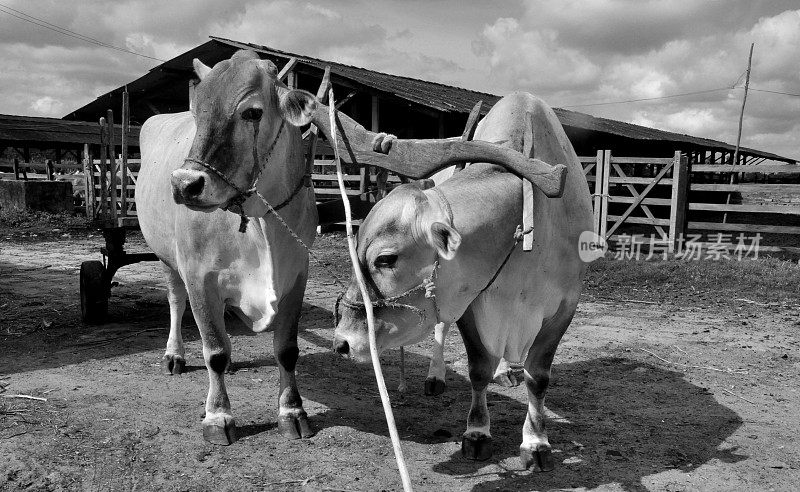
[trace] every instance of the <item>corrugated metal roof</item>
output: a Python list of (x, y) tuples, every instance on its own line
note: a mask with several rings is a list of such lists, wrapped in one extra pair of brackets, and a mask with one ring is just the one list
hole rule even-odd
[[(54, 118), (10, 115), (0, 114), (0, 141), (21, 143), (26, 142), (30, 144), (40, 143), (84, 144), (100, 144), (99, 124), (90, 122), (70, 121)], [(129, 145), (138, 146), (139, 127), (131, 127)], [(117, 139), (121, 133), (121, 125), (115, 125)]]
[[(661, 130), (615, 120), (597, 117), (581, 113), (558, 108), (553, 108), (562, 125), (610, 134), (638, 140), (664, 141), (689, 144), (693, 146), (702, 147), (708, 150), (733, 152), (736, 146), (721, 141)], [(740, 152), (763, 158), (788, 162), (796, 162), (796, 160), (775, 154), (746, 147), (740, 147)]]
[(264, 54), (288, 59), (294, 57), (300, 62), (316, 67), (323, 70), (330, 65), (332, 73), (354, 81), (377, 91), (391, 94), (403, 99), (446, 113), (468, 113), (479, 100), (483, 100), (487, 106), (484, 112), (488, 110), (500, 97), (496, 95), (474, 91), (423, 80), (380, 72), (282, 51), (253, 43), (244, 43), (233, 40), (212, 36), (213, 40), (241, 49), (251, 49)]
[[(479, 100), (484, 100), (483, 115), (499, 100), (500, 96), (418, 79), (375, 71), (274, 49), (261, 45), (211, 36), (211, 40), (156, 67), (138, 79), (127, 84), (133, 98), (141, 93), (156, 98), (160, 92), (166, 99), (177, 91), (186, 92), (185, 87), (174, 82), (179, 75), (185, 78), (191, 71), (191, 59), (196, 57), (211, 65), (230, 56), (237, 49), (249, 49), (257, 51), (267, 57), (287, 60), (294, 57), (302, 64), (321, 70), (330, 65), (333, 75), (378, 92), (390, 95), (444, 113), (466, 115)], [(734, 151), (734, 146), (725, 142), (655, 129), (620, 121), (607, 119), (554, 107), (556, 114), (563, 125), (579, 129), (633, 139), (675, 143), (719, 151)], [(100, 112), (110, 105), (116, 106), (117, 100), (124, 88), (120, 87), (98, 98), (67, 117)], [(741, 152), (757, 157), (788, 162), (797, 162), (793, 159), (750, 148), (740, 148)], [(154, 91), (153, 87), (161, 87), (161, 91)]]
[[(483, 115), (499, 100), (500, 96), (397, 75), (393, 75), (282, 51), (252, 43), (243, 43), (233, 40), (212, 36), (214, 40), (241, 49), (252, 49), (270, 56), (276, 56), (288, 59), (294, 57), (300, 62), (322, 69), (329, 65), (332, 72), (381, 92), (389, 93), (406, 100), (446, 113), (468, 113), (478, 101), (483, 100), (485, 104), (482, 111)], [(705, 147), (709, 149), (734, 151), (735, 146), (720, 141), (650, 128), (620, 121), (602, 118), (554, 107), (556, 114), (563, 125), (641, 140), (682, 142), (696, 146)], [(776, 160), (795, 161), (778, 155), (749, 148), (741, 147), (740, 152)]]

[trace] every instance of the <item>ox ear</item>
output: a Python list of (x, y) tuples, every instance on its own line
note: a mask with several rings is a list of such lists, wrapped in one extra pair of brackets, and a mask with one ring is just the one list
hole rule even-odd
[(193, 64), (194, 70), (198, 77), (201, 81), (205, 78), (212, 69), (203, 63), (198, 59), (194, 57)]
[(315, 96), (308, 91), (297, 89), (290, 90), (279, 87), (278, 94), (280, 110), (285, 120), (291, 124), (298, 127), (310, 123), (317, 108), (317, 100)]
[(428, 232), (428, 238), (430, 243), (437, 251), (440, 257), (446, 260), (453, 259), (461, 242), (461, 235), (452, 227), (441, 222), (433, 222)]

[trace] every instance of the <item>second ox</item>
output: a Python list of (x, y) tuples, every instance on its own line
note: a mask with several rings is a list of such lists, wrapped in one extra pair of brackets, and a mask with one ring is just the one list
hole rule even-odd
[[(555, 351), (576, 310), (586, 265), (579, 257), (579, 235), (593, 229), (589, 189), (578, 159), (553, 111), (542, 101), (527, 93), (515, 93), (500, 100), (479, 124), (474, 139), (500, 143), (518, 151), (533, 148), (532, 155), (550, 164), (565, 164), (568, 171), (562, 197), (551, 198), (535, 187), (533, 193), (533, 250), (529, 252), (517, 245), (523, 213), (521, 179), (496, 165), (476, 162), (433, 189), (416, 183), (398, 187), (372, 209), (358, 232), (358, 258), (375, 306), (378, 350), (413, 344), (425, 339), (438, 323), (456, 323), (466, 347), (473, 399), (462, 441), (462, 453), (466, 458), (482, 460), (491, 456), (491, 435), (486, 390), (501, 357), (511, 362), (523, 361), (529, 402), (519, 451), (524, 466), (546, 471), (555, 467), (545, 427), (544, 401)], [(338, 302), (334, 349), (358, 360), (368, 360), (369, 351), (365, 310), (358, 288), (353, 281)]]

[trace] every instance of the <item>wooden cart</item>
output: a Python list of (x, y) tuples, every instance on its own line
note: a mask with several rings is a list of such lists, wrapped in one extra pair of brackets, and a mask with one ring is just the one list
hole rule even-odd
[(84, 173), (86, 185), (86, 214), (102, 232), (106, 245), (100, 248), (102, 260), (83, 261), (80, 268), (80, 296), (82, 321), (89, 323), (101, 323), (106, 319), (114, 274), (121, 267), (143, 261), (154, 261), (159, 260), (153, 252), (131, 253), (125, 251), (126, 229), (138, 226), (134, 198), (134, 191), (140, 163), (139, 159), (128, 159), (128, 136), (129, 128), (128, 105), (128, 95), (126, 91), (123, 95), (122, 127), (120, 136), (121, 152), (118, 160), (116, 153), (115, 129), (112, 110), (108, 110), (106, 117), (100, 119), (101, 142), (99, 159), (93, 160), (86, 148), (84, 154)]

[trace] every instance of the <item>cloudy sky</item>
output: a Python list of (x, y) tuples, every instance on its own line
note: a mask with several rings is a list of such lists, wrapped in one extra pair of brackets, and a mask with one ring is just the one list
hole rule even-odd
[(743, 145), (800, 159), (800, 7), (797, 0), (483, 0), (477, 1), (455, 0), (274, 0), (114, 0), (0, 0), (0, 113), (61, 117), (105, 92), (139, 76), (160, 62), (90, 43), (46, 28), (56, 26), (97, 41), (165, 60), (206, 41), (211, 34), (377, 70), (499, 94), (517, 90), (531, 91), (555, 106), (673, 131), (735, 142), (750, 42), (755, 44), (751, 85), (744, 121)]

